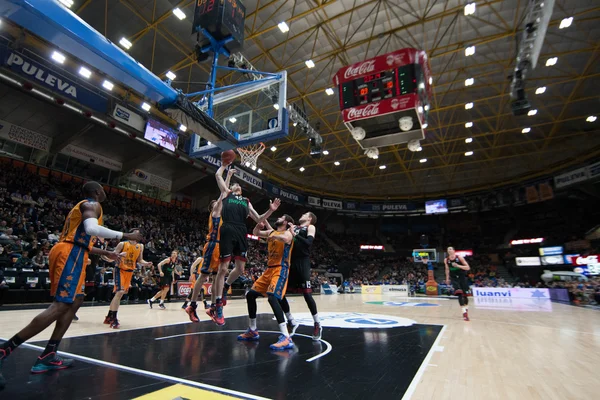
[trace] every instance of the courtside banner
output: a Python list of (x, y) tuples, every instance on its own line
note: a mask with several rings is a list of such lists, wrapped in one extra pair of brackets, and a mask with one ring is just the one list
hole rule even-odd
[(409, 296), (408, 295), (409, 290), (408, 285), (382, 285), (381, 287), (383, 295), (384, 294), (397, 294)]
[(239, 171), (238, 177), (245, 182), (257, 188), (261, 189), (263, 188), (263, 184), (262, 180), (255, 176), (243, 170), (242, 169), (240, 173)]
[(323, 207), (333, 209), (337, 209), (341, 210), (343, 207), (342, 208), (342, 203), (343, 202), (334, 200), (328, 199), (323, 199), (322, 203)]
[(360, 210), (364, 212), (390, 213), (410, 211), (416, 209), (416, 206), (414, 204), (406, 203), (365, 203), (360, 206)]
[(382, 294), (382, 286), (378, 286), (362, 285), (361, 288), (361, 293), (364, 294)]
[(540, 288), (501, 288), (479, 287), (471, 287), (471, 291), (474, 297), (492, 297), (507, 298), (550, 299), (549, 289)]
[(321, 205), (321, 199), (316, 197), (308, 196), (308, 204), (311, 205), (320, 207)]
[(194, 284), (192, 282), (188, 282), (178, 281), (177, 284), (176, 289), (178, 298), (179, 297), (186, 297), (192, 292)]
[(584, 181), (588, 179), (588, 171), (586, 167), (580, 168), (554, 177), (554, 182), (557, 189), (561, 188), (580, 182)]

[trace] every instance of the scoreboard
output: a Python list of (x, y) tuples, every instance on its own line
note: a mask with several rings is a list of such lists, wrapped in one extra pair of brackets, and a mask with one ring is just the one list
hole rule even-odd
[(221, 40), (230, 35), (235, 39), (226, 47), (231, 48), (238, 48), (242, 46), (244, 41), (245, 7), (241, 0), (196, 0), (196, 4), (193, 25), (193, 34), (202, 28), (208, 31), (216, 40)]

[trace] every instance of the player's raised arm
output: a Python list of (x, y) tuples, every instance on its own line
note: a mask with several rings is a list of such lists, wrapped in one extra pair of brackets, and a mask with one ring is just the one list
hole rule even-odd
[(250, 202), (248, 204), (250, 217), (254, 220), (257, 224), (264, 221), (272, 215), (272, 213), (278, 209), (281, 203), (280, 199), (278, 198), (270, 202), (269, 208), (266, 212), (261, 215), (258, 214)]
[(227, 195), (229, 191), (229, 187), (223, 177), (223, 174), (228, 165), (223, 165), (217, 169), (217, 170), (215, 174), (217, 183), (222, 195), (226, 196)]
[(85, 231), (87, 235), (113, 239), (112, 238), (139, 241), (143, 238), (139, 231), (131, 233), (126, 233), (115, 231), (99, 225), (98, 217), (100, 216), (100, 207), (99, 203), (93, 202), (86, 202), (81, 205), (80, 209), (82, 212), (82, 218)]
[(268, 238), (270, 233), (273, 231), (273, 228), (264, 230), (262, 229), (265, 227), (264, 223), (260, 222), (254, 227), (253, 231), (253, 235), (257, 236), (261, 238)]

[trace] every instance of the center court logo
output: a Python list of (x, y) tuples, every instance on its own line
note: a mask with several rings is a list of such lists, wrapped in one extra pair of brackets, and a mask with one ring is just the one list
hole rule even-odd
[(380, 305), (386, 306), (405, 307), (436, 307), (440, 306), (438, 304), (430, 303), (426, 303), (404, 302), (382, 301), (372, 301), (370, 302), (365, 302), (365, 304)]
[[(382, 329), (411, 326), (416, 323), (416, 321), (395, 316), (377, 314), (363, 313), (356, 313), (324, 312), (319, 314), (321, 326), (326, 327), (331, 327), (352, 329), (371, 328)], [(295, 320), (302, 325), (309, 326), (313, 326), (314, 322), (311, 313), (301, 313), (294, 315)]]

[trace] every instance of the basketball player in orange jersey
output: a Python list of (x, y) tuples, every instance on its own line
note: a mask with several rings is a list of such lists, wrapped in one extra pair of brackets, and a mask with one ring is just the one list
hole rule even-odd
[[(84, 299), (85, 267), (90, 254), (97, 254), (118, 262), (121, 256), (118, 252), (111, 252), (93, 247), (93, 240), (95, 236), (107, 238), (126, 239), (139, 241), (142, 236), (138, 233), (124, 233), (111, 230), (101, 226), (102, 220), (102, 208), (99, 204), (107, 198), (101, 185), (96, 182), (87, 182), (83, 187), (83, 194), (86, 199), (75, 205), (67, 216), (59, 241), (52, 249), (49, 255), (51, 293), (54, 297), (54, 301), (47, 309), (37, 316), (23, 329), (9, 340), (0, 345), (0, 369), (3, 362), (19, 345), (33, 337), (56, 321), (56, 325), (45, 349), (32, 368), (32, 373), (42, 373), (52, 370), (58, 370), (70, 367), (73, 363), (73, 359), (64, 359), (57, 355), (57, 349), (62, 338), (71, 324), (74, 316)], [(0, 371), (0, 388), (5, 387), (5, 381)]]
[[(143, 258), (144, 245), (133, 240), (120, 242), (114, 251), (119, 254), (124, 253), (126, 254), (122, 257), (121, 262), (114, 267), (114, 278), (115, 282), (114, 289), (114, 296), (110, 305), (108, 315), (105, 317), (104, 324), (108, 324), (110, 328), (117, 329), (121, 326), (117, 317), (117, 313), (119, 308), (121, 299), (125, 293), (127, 293), (131, 285), (134, 270), (138, 264), (144, 267), (152, 266), (152, 262), (146, 262)], [(140, 233), (140, 229), (132, 229), (130, 233)]]
[[(206, 238), (206, 242), (203, 250), (204, 254), (204, 259), (202, 263), (200, 279), (195, 284), (192, 292), (189, 298), (191, 301), (189, 308), (184, 302), (186, 312), (192, 322), (200, 322), (196, 311), (197, 309), (196, 300), (199, 294), (203, 294), (203, 284), (209, 279), (210, 275), (217, 274), (220, 264), (219, 258), (220, 256), (220, 250), (219, 246), (220, 240), (221, 221), (223, 193), (219, 198), (210, 202), (208, 209), (210, 214), (210, 218), (208, 222), (208, 232)], [(216, 292), (213, 287), (211, 298), (211, 307), (207, 313), (214, 321), (216, 314)], [(236, 172), (232, 167), (228, 171), (224, 186), (229, 187), (231, 178)]]
[[(190, 272), (189, 281), (192, 285), (191, 284), (191, 289), (182, 306), (182, 309), (186, 309), (188, 305), (192, 298), (193, 293), (193, 289), (196, 283), (200, 277), (200, 266), (203, 261), (203, 257), (199, 255), (190, 267)], [(201, 294), (204, 292), (201, 290)]]
[[(220, 232), (220, 266), (212, 288), (216, 296), (213, 320), (220, 326), (224, 325), (223, 307), (226, 303), (226, 295), (230, 285), (243, 273), (246, 264), (247, 236), (246, 220), (249, 216), (258, 223), (263, 222), (280, 206), (280, 200), (276, 199), (271, 203), (269, 209), (261, 215), (257, 213), (248, 199), (242, 196), (242, 187), (237, 183), (233, 183), (229, 189), (222, 175), (227, 165), (224, 161), (222, 165), (216, 172), (217, 183), (221, 191), (222, 205), (222, 224)], [(230, 274), (225, 286), (225, 276), (228, 271), (229, 263), (233, 259), (235, 263), (235, 267)]]
[(160, 290), (151, 298), (147, 302), (151, 309), (153, 304), (160, 297), (159, 308), (165, 309), (164, 302), (174, 280), (174, 274), (181, 276), (181, 273), (175, 269), (178, 258), (178, 250), (173, 250), (170, 257), (165, 259), (158, 264), (159, 276), (160, 276), (159, 285)]
[(284, 215), (276, 221), (274, 229), (261, 230), (266, 224), (259, 224), (253, 229), (253, 234), (261, 238), (267, 239), (268, 247), (268, 256), (267, 269), (255, 283), (246, 295), (249, 318), (249, 328), (245, 333), (238, 336), (238, 340), (255, 341), (259, 339), (256, 322), (257, 308), (256, 299), (260, 296), (264, 297), (266, 295), (279, 325), (281, 335), (276, 343), (269, 346), (274, 350), (282, 350), (291, 349), (294, 345), (289, 335), (280, 301), (284, 298), (286, 291), (293, 245), (293, 235), (288, 229), (288, 224), (294, 224), (294, 219), (288, 215)]
[(467, 278), (467, 273), (470, 269), (470, 266), (462, 256), (456, 255), (454, 247), (447, 247), (448, 258), (447, 256), (444, 261), (445, 264), (446, 280), (447, 285), (451, 283), (454, 289), (454, 294), (458, 296), (459, 305), (461, 306), (464, 320), (469, 322), (468, 309), (468, 298), (466, 294), (469, 289)]

